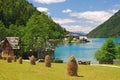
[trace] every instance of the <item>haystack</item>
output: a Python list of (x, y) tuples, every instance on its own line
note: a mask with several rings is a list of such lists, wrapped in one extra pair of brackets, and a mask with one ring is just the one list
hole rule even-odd
[(31, 65), (36, 65), (35, 61), (35, 57), (32, 55), (30, 58), (29, 56), (30, 62)]
[(70, 76), (79, 76), (77, 75), (78, 67), (78, 66), (74, 56), (71, 56), (68, 61), (67, 64), (67, 74)]
[(51, 59), (49, 55), (46, 55), (45, 58), (45, 66), (47, 67), (51, 67)]

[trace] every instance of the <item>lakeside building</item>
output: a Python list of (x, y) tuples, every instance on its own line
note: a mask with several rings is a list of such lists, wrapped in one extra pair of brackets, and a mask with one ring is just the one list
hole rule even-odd
[(81, 36), (77, 34), (67, 34), (65, 38), (63, 39), (66, 41), (68, 41), (70, 37), (71, 39), (72, 37), (73, 41), (80, 41), (81, 40), (83, 42), (93, 42), (89, 40), (88, 40), (87, 36)]
[(70, 37), (74, 39), (72, 40), (79, 40), (79, 35), (75, 34), (67, 34), (65, 38), (65, 40), (69, 40), (67, 39), (70, 38)]

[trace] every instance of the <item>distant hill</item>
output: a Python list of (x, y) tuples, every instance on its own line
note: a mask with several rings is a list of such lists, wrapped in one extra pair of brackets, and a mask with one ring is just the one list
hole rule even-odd
[(120, 37), (120, 10), (116, 13), (110, 18), (105, 22), (104, 23), (100, 25), (89, 33), (88, 36), (89, 37), (104, 37), (102, 38), (106, 37), (104, 38), (109, 37)]
[(78, 34), (80, 36), (86, 36), (87, 34), (83, 32), (71, 32), (69, 33)]

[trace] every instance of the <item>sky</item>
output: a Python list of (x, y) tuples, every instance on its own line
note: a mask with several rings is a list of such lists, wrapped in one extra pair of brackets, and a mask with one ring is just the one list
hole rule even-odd
[(119, 10), (120, 10), (120, 0), (28, 0), (28, 2), (33, 4), (33, 6), (37, 8), (38, 11), (42, 11), (47, 13), (56, 23), (58, 23), (64, 28), (68, 31), (75, 32), (81, 32), (88, 33), (95, 28), (107, 20), (112, 16)]

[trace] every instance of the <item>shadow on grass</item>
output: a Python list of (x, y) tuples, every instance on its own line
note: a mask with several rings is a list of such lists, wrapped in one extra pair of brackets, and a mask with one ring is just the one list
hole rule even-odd
[(85, 76), (79, 75), (76, 77), (83, 77)]
[(85, 76), (79, 75), (75, 75), (77, 76), (69, 76), (72, 77), (79, 77), (83, 78)]

